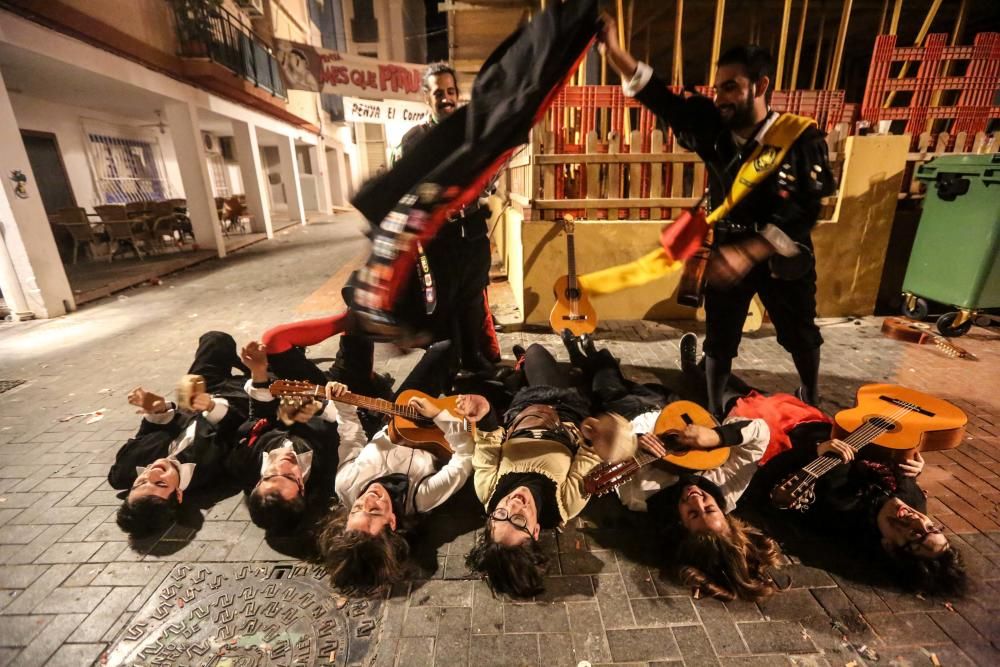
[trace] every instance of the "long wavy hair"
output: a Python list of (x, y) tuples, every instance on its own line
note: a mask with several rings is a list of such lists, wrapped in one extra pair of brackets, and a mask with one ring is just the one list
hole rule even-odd
[(341, 591), (351, 594), (368, 595), (402, 580), (408, 573), (410, 548), (404, 525), (394, 532), (387, 524), (381, 532), (374, 536), (362, 531), (347, 530), (346, 525), (350, 507), (341, 506), (322, 519), (317, 531), (316, 540), (319, 556), (331, 579), (332, 584)]
[(726, 518), (730, 528), (728, 535), (711, 532), (691, 532), (678, 525), (674, 560), (676, 577), (685, 585), (690, 586), (696, 597), (712, 597), (724, 600), (740, 599), (757, 602), (782, 589), (771, 576), (771, 570), (781, 566), (781, 551), (776, 541), (759, 530), (728, 514)]

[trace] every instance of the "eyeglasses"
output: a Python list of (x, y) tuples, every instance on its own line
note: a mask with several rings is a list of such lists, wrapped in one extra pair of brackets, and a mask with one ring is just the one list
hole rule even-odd
[(289, 480), (296, 484), (299, 494), (304, 494), (304, 485), (297, 477), (291, 474), (274, 474), (270, 475), (262, 476), (257, 484), (257, 486), (266, 481), (275, 478), (284, 478)]
[(500, 522), (507, 521), (520, 531), (525, 533), (534, 541), (535, 537), (527, 528), (527, 518), (522, 514), (511, 514), (504, 508), (497, 508), (490, 516), (491, 520)]
[(942, 529), (936, 525), (932, 525), (930, 529), (926, 530), (922, 528), (910, 530), (911, 537), (903, 544), (903, 549), (911, 553), (916, 552), (920, 545), (924, 543), (929, 536), (935, 534), (942, 534)]

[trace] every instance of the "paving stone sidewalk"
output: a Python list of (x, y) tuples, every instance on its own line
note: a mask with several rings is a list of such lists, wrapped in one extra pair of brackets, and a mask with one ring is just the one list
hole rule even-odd
[[(960, 342), (979, 357), (978, 362), (947, 359), (932, 346), (913, 346), (881, 338), (876, 317), (853, 322), (824, 322), (823, 407), (830, 412), (851, 405), (858, 386), (875, 380), (905, 384), (953, 401), (970, 415), (967, 439), (958, 450), (931, 454), (921, 484), (929, 491), (931, 512), (963, 550), (975, 587), (965, 600), (921, 599), (810, 560), (790, 562), (791, 588), (760, 605), (697, 600), (659, 575), (638, 532), (604, 518), (615, 515), (603, 498), (561, 532), (543, 540), (553, 562), (544, 597), (522, 603), (496, 599), (482, 582), (470, 577), (463, 564), (476, 527), (475, 498), (468, 487), (431, 519), (422, 561), (428, 576), (395, 588), (384, 605), (369, 659), (379, 665), (576, 665), (580, 663), (630, 665), (935, 665), (1000, 665), (1000, 623), (997, 619), (1000, 554), (1000, 335), (978, 328)], [(199, 335), (210, 328), (229, 331), (242, 343), (281, 321), (304, 317), (295, 309), (364, 251), (357, 218), (345, 214), (334, 222), (289, 230), (227, 259), (164, 278), (162, 285), (132, 290), (55, 321), (0, 325), (0, 379), (27, 381), (0, 395), (0, 665), (99, 665), (105, 652), (178, 564), (221, 563), (237, 565), (290, 560), (251, 523), (239, 497), (226, 498), (205, 509), (195, 525), (178, 525), (134, 551), (113, 521), (118, 501), (106, 482), (107, 470), (122, 442), (133, 434), (139, 418), (124, 404), (127, 391), (138, 384), (168, 393), (188, 365)], [(637, 380), (669, 379), (677, 370), (679, 327), (643, 322), (611, 322), (598, 335)], [(767, 327), (744, 341), (736, 372), (764, 391), (789, 391), (795, 387), (795, 370)], [(566, 354), (552, 334), (517, 332), (500, 336), (507, 356), (513, 344), (543, 343), (565, 360)], [(418, 355), (392, 356), (380, 346), (379, 367), (402, 379)], [(333, 359), (336, 339), (310, 350), (313, 357)], [(100, 420), (62, 417), (108, 409)]]

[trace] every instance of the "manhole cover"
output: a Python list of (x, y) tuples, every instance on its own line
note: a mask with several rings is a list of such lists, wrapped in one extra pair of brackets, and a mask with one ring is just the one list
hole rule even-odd
[(15, 388), (25, 383), (25, 380), (0, 380), (0, 394)]
[(369, 650), (373, 648), (382, 601), (365, 599), (346, 601), (333, 595), (323, 569), (300, 564), (204, 564), (178, 564), (107, 651), (106, 665), (249, 667), (307, 665), (342, 666), (365, 664)]

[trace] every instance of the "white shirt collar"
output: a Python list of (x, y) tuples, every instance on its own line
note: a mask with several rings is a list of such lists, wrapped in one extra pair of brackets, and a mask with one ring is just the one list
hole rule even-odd
[(285, 453), (285, 450), (292, 449), (301, 471), (303, 483), (307, 480), (310, 472), (313, 455), (312, 451), (299, 453), (294, 451), (292, 440), (285, 438), (280, 446), (265, 453), (262, 459), (260, 473), (263, 477), (267, 472), (268, 468), (275, 464), (278, 458)]
[[(182, 491), (186, 490), (192, 480), (196, 467), (197, 463), (182, 463), (177, 460), (173, 453), (166, 458), (177, 470), (179, 474), (179, 483), (178, 488)], [(147, 470), (148, 466), (142, 467), (137, 466), (136, 469), (137, 476), (141, 475)]]

